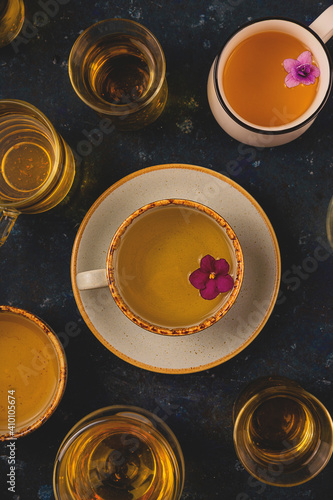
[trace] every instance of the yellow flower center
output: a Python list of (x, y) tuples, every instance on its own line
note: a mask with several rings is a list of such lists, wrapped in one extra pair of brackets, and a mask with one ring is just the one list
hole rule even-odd
[(216, 273), (212, 272), (211, 272), (209, 276), (209, 279), (215, 279), (216, 275)]

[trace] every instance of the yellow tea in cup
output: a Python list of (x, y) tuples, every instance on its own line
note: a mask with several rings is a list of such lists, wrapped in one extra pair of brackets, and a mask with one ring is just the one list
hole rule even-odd
[(66, 363), (61, 344), (55, 335), (40, 319), (25, 311), (7, 306), (0, 306), (0, 440), (21, 436), (37, 428), (49, 417), (56, 407), (64, 391), (66, 380)]
[[(124, 221), (115, 234), (110, 247), (107, 263), (109, 285), (113, 296), (117, 304), (130, 319), (140, 326), (156, 333), (167, 334), (187, 334), (202, 330), (222, 317), (233, 304), (239, 292), (243, 276), (243, 257), (239, 242), (234, 232), (227, 222), (217, 213), (201, 204), (188, 200), (171, 199), (153, 202), (139, 209)], [(228, 272), (234, 281), (233, 286), (225, 293), (221, 293), (209, 300), (204, 299), (190, 281), (190, 275), (201, 266), (202, 259), (207, 255), (216, 260), (225, 259), (230, 266)]]
[(286, 33), (277, 31), (264, 31), (255, 34), (241, 41), (231, 53), (225, 65), (223, 73), (223, 86), (226, 98), (231, 108), (243, 119), (257, 126), (271, 127), (285, 125), (295, 120), (304, 114), (312, 103), (316, 95), (318, 83), (318, 78), (314, 84), (307, 85), (301, 84), (296, 87), (288, 88), (284, 81), (287, 74), (282, 63), (286, 59), (297, 59), (301, 54), (309, 49), (295, 37)]

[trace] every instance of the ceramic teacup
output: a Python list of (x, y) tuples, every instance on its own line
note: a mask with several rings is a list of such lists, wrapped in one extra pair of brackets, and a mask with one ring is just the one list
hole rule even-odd
[[(210, 108), (217, 122), (231, 137), (243, 143), (258, 147), (270, 147), (285, 144), (297, 138), (309, 128), (323, 107), (330, 93), (332, 84), (332, 70), (330, 57), (325, 44), (333, 34), (333, 6), (329, 6), (309, 27), (298, 22), (282, 18), (266, 18), (253, 21), (243, 26), (230, 37), (220, 51), (214, 61), (209, 74), (207, 90)], [(282, 59), (278, 59), (275, 66), (280, 73), (281, 83), (281, 92), (289, 86), (284, 83), (288, 71), (294, 69), (288, 66), (284, 67), (284, 61), (288, 59), (298, 61), (298, 56), (307, 52), (311, 61), (301, 57), (299, 63), (295, 62), (295, 66), (299, 80), (304, 82), (312, 66), (316, 65), (319, 69), (320, 75), (317, 80), (315, 89), (308, 81), (297, 88), (287, 88), (289, 101), (295, 103), (296, 92), (302, 92), (300, 112), (296, 113), (288, 109), (282, 98), (277, 106), (273, 99), (273, 105), (266, 103), (263, 91), (255, 99), (251, 90), (245, 100), (255, 105), (258, 111), (269, 107), (271, 112), (270, 119), (265, 123), (258, 120), (255, 112), (250, 119), (244, 111), (244, 106), (239, 106), (236, 97), (232, 107), (228, 86), (232, 89), (236, 84), (235, 80), (240, 81), (248, 81), (255, 84), (258, 77), (258, 68), (262, 62), (260, 56), (266, 48), (268, 41), (263, 39), (258, 49), (258, 57), (256, 57), (256, 67), (251, 66), (251, 75), (247, 71), (237, 78), (230, 78), (237, 73), (227, 72), (234, 59), (239, 56), (241, 48), (250, 43), (251, 38), (261, 36), (268, 33), (274, 33), (283, 38), (289, 37), (290, 42)], [(303, 94), (313, 90), (313, 98), (303, 100)], [(272, 47), (282, 47), (282, 41), (271, 43)], [(269, 86), (268, 95), (275, 96), (276, 92)], [(299, 50), (299, 55), (294, 45), (295, 41), (303, 48)], [(238, 92), (238, 96), (244, 96), (245, 92)], [(242, 65), (238, 64), (239, 70), (242, 73)], [(248, 56), (244, 62), (250, 61)], [(266, 60), (270, 60), (269, 53)]]
[(153, 202), (141, 207), (124, 220), (113, 236), (107, 255), (105, 269), (90, 270), (79, 273), (76, 277), (77, 286), (81, 291), (108, 286), (117, 305), (127, 317), (137, 325), (149, 331), (164, 335), (186, 335), (200, 331), (210, 326), (224, 316), (234, 303), (240, 291), (244, 272), (244, 261), (240, 243), (234, 231), (223, 217), (209, 208), (194, 201), (179, 199), (167, 199)]
[(4, 305), (0, 307), (0, 407), (4, 409), (0, 415), (0, 440), (12, 440), (24, 436), (37, 429), (51, 416), (57, 407), (64, 393), (67, 377), (67, 366), (66, 357), (61, 343), (56, 335), (48, 325), (34, 314), (19, 308)]

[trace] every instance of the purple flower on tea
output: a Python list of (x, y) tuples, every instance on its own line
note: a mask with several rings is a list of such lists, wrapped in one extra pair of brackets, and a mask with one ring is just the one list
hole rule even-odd
[(314, 84), (316, 79), (320, 75), (320, 71), (318, 67), (312, 63), (312, 55), (310, 51), (304, 51), (296, 60), (291, 58), (283, 60), (283, 65), (284, 69), (289, 73), (285, 78), (285, 83), (288, 88), (295, 87), (302, 83), (302, 84), (307, 85)]
[(229, 270), (229, 263), (224, 259), (215, 260), (211, 255), (207, 255), (200, 260), (200, 268), (194, 271), (189, 277), (190, 283), (196, 288), (200, 290), (200, 294), (204, 299), (211, 300), (217, 297), (221, 293), (229, 292), (234, 287), (234, 279), (228, 274)]

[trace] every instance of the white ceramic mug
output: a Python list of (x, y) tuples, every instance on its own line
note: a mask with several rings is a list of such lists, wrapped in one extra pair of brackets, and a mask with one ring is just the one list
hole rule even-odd
[[(239, 29), (230, 37), (217, 56), (214, 61), (209, 74), (207, 88), (209, 105), (216, 120), (223, 129), (233, 138), (243, 143), (258, 147), (270, 147), (285, 144), (297, 138), (309, 128), (326, 102), (332, 88), (332, 68), (330, 58), (325, 44), (333, 34), (333, 5), (328, 8), (308, 27), (292, 20), (280, 18), (270, 18), (260, 19), (249, 23)], [(244, 119), (232, 109), (227, 100), (224, 92), (222, 75), (227, 60), (234, 49), (244, 40), (253, 35), (268, 31), (276, 31), (288, 34), (296, 38), (306, 46), (311, 52), (320, 69), (320, 77), (318, 83), (318, 90), (315, 98), (307, 111), (298, 118), (286, 124), (270, 127), (258, 126)]]

